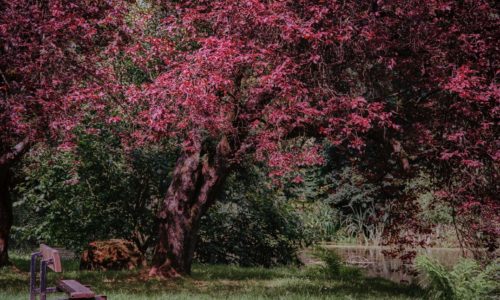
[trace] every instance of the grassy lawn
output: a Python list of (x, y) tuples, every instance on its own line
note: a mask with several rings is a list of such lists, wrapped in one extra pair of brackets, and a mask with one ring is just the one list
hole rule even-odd
[[(72, 260), (63, 261), (63, 267), (65, 271), (61, 274), (49, 272), (49, 282), (52, 286), (58, 278), (75, 279), (85, 284), (89, 284), (96, 292), (107, 295), (109, 299), (248, 299), (421, 299), (424, 292), (415, 286), (401, 285), (379, 278), (367, 278), (362, 276), (355, 269), (343, 268), (339, 277), (335, 279), (328, 278), (322, 268), (318, 266), (294, 267), (279, 267), (270, 269), (260, 268), (245, 268), (233, 266), (213, 265), (194, 265), (192, 277), (174, 280), (147, 280), (143, 279), (144, 271), (114, 271), (100, 272), (78, 271), (78, 261)], [(0, 299), (4, 300), (17, 299), (28, 299), (28, 284), (29, 260), (28, 256), (11, 255), (14, 266), (0, 269)], [(62, 294), (54, 294), (48, 299), (56, 299), (61, 298)]]

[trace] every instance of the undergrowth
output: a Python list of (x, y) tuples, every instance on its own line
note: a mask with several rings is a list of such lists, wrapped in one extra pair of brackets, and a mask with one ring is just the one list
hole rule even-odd
[(439, 300), (460, 300), (493, 299), (500, 294), (499, 278), (500, 268), (499, 260), (493, 262), (484, 268), (472, 259), (462, 259), (450, 270), (446, 269), (443, 265), (427, 256), (419, 256), (416, 260), (416, 266), (421, 274), (421, 283), (427, 290), (427, 298)]

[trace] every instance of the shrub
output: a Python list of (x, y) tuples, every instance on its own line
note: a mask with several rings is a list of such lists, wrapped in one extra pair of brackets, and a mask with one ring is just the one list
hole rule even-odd
[(160, 201), (168, 183), (168, 173), (171, 168), (168, 151), (160, 149), (143, 149), (126, 153), (117, 139), (103, 128), (100, 135), (81, 135), (74, 151), (54, 153), (49, 147), (38, 147), (24, 160), (21, 172), (23, 177), (14, 194), (16, 219), (12, 234), (13, 246), (29, 248), (42, 241), (54, 245), (58, 245), (79, 252), (89, 241), (114, 238), (122, 238), (134, 241), (143, 252), (155, 239), (155, 209)]

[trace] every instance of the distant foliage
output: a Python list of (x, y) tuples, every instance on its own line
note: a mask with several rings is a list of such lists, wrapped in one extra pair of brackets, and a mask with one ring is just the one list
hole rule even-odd
[(379, 186), (369, 182), (357, 169), (349, 167), (345, 167), (339, 171), (335, 171), (331, 173), (328, 179), (328, 187), (330, 191), (325, 201), (339, 212), (339, 217), (340, 227), (345, 228), (348, 235), (352, 237), (359, 237), (363, 239), (365, 243), (379, 244), (383, 232), (385, 219), (384, 210), (386, 204), (380, 194), (380, 190)]
[(199, 261), (210, 263), (227, 263), (245, 266), (263, 266), (267, 267), (297, 262), (298, 251), (306, 237), (301, 221), (293, 208), (279, 192), (266, 185), (266, 181), (260, 175), (260, 181), (255, 181), (254, 173), (248, 176), (232, 177), (229, 181), (219, 203), (215, 204), (202, 219), (198, 244), (195, 255)]
[(311, 243), (321, 241), (330, 241), (334, 240), (339, 229), (340, 225), (339, 220), (340, 220), (338, 211), (333, 208), (329, 205), (320, 200), (314, 201), (316, 202), (304, 204), (298, 207), (299, 212), (304, 228), (308, 242)]
[(419, 256), (416, 260), (416, 265), (419, 271), (423, 276), (423, 285), (429, 289), (428, 295), (429, 299), (458, 300), (495, 299), (494, 294), (500, 292), (499, 278), (500, 272), (500, 266), (498, 260), (485, 267), (481, 267), (476, 261), (468, 259), (461, 259), (453, 268), (453, 270), (448, 270), (438, 262), (426, 256)]
[[(289, 185), (286, 190), (287, 197), (291, 198), (302, 218), (309, 237), (313, 241), (346, 239), (362, 239), (367, 243), (378, 243), (382, 235), (384, 219), (383, 209), (385, 204), (384, 199), (380, 194), (380, 188), (365, 178), (362, 173), (353, 167), (345, 166), (332, 169), (329, 165), (322, 168), (315, 167), (305, 168), (300, 171), (300, 180)], [(342, 237), (337, 236), (340, 232)]]
[[(397, 198), (397, 194), (390, 198), (383, 194), (384, 184), (390, 184), (384, 179), (379, 182), (372, 182), (358, 167), (350, 166), (344, 162), (334, 166), (329, 164), (323, 168), (309, 169), (303, 172), (303, 180), (291, 189), (294, 197), (299, 198), (297, 206), (304, 220), (304, 224), (310, 232), (309, 236), (316, 240), (345, 240), (361, 242), (368, 244), (377, 244), (381, 243), (390, 210), (390, 200)], [(344, 153), (341, 158), (337, 157), (337, 160), (345, 160), (349, 157)]]

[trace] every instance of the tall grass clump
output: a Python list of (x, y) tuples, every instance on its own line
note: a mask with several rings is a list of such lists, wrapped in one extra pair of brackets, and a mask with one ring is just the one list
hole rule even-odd
[(422, 284), (428, 291), (428, 299), (445, 300), (459, 300), (494, 299), (495, 295), (500, 291), (498, 280), (500, 269), (499, 260), (493, 262), (487, 266), (483, 267), (475, 261), (470, 259), (462, 259), (454, 266), (452, 270), (447, 270), (443, 265), (427, 256), (420, 256), (416, 258), (416, 266), (422, 276)]
[(321, 251), (319, 256), (324, 262), (326, 266), (325, 265), (325, 270), (328, 277), (333, 278), (339, 277), (339, 276), (341, 272), (342, 264), (342, 260), (340, 256), (336, 253), (333, 251), (324, 250), (322, 251)]

